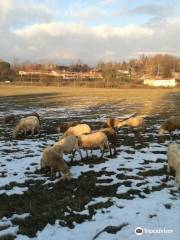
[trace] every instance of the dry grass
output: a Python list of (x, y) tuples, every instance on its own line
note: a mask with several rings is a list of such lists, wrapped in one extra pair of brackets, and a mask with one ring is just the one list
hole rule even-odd
[(50, 103), (53, 105), (58, 103), (62, 105), (66, 104), (72, 107), (76, 107), (79, 103), (85, 106), (95, 106), (103, 104), (110, 104), (118, 107), (119, 103), (126, 105), (131, 104), (140, 105), (141, 111), (136, 110), (140, 113), (150, 114), (154, 112), (159, 108), (161, 108), (162, 103), (170, 101), (171, 106), (173, 103), (175, 111), (176, 112), (179, 107), (179, 102), (177, 105), (177, 98), (179, 98), (180, 89), (143, 89), (114, 89), (92, 88), (83, 88), (69, 87), (35, 86), (28, 86), (6, 85), (0, 85), (0, 96), (3, 97), (8, 96), (12, 96), (25, 95), (26, 97), (34, 95), (34, 100), (40, 101), (46, 105)]
[(86, 88), (80, 87), (82, 88), (70, 87), (63, 87), (43, 86), (28, 86), (8, 85), (0, 85), (0, 96), (10, 96), (21, 95), (47, 93), (59, 93), (65, 95), (63, 94), (70, 96), (97, 96), (99, 97), (104, 96), (112, 98), (120, 96), (122, 99), (123, 95), (124, 97), (128, 95), (135, 96), (140, 94), (141, 95), (147, 96), (147, 93), (154, 96), (159, 95), (164, 95), (171, 92), (175, 92), (180, 93), (180, 89), (147, 89), (139, 88), (141, 89), (134, 88), (136, 89), (129, 88), (131, 89), (114, 89), (94, 88)]

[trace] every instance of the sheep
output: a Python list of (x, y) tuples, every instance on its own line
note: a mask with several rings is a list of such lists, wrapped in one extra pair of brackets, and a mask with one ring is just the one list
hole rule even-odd
[(69, 123), (64, 123), (60, 124), (57, 128), (57, 132), (60, 133), (64, 133), (69, 129), (67, 128), (73, 127), (79, 124), (79, 122), (67, 122)]
[(34, 116), (28, 116), (30, 117), (22, 118), (21, 118), (15, 129), (13, 133), (13, 137), (16, 138), (18, 134), (18, 133), (23, 132), (25, 135), (26, 136), (27, 131), (31, 131), (32, 135), (34, 135), (35, 129), (40, 135), (40, 124), (38, 118)]
[(4, 123), (6, 124), (11, 123), (15, 123), (16, 121), (16, 116), (13, 114), (9, 114), (11, 115), (6, 115), (4, 118)]
[(54, 170), (60, 172), (58, 173), (62, 172), (63, 174), (63, 180), (70, 180), (71, 178), (71, 177), (68, 165), (66, 163), (63, 158), (63, 153), (61, 152), (57, 152), (55, 148), (53, 147), (46, 147), (43, 152), (42, 157), (40, 163), (41, 168), (45, 168), (50, 167), (51, 173), (51, 178)]
[(72, 153), (72, 155), (71, 162), (74, 158), (75, 152), (78, 151), (80, 155), (80, 156), (82, 160), (82, 155), (78, 145), (78, 137), (76, 136), (65, 136), (67, 137), (60, 138), (59, 141), (54, 144), (54, 146), (57, 150), (58, 152), (61, 151), (66, 154), (71, 153)]
[(105, 120), (105, 125), (104, 123), (105, 127), (117, 128), (118, 125), (122, 120), (118, 118), (109, 118)]
[(180, 129), (180, 116), (173, 116), (171, 117), (164, 122), (160, 127), (159, 132), (160, 135), (166, 133), (166, 132), (170, 132), (170, 133), (175, 130), (178, 129)]
[(40, 117), (38, 113), (36, 112), (31, 112), (33, 113), (26, 114), (24, 117), (34, 116), (38, 118), (39, 122), (40, 121)]
[(108, 139), (105, 133), (99, 131), (97, 132), (96, 132), (88, 134), (80, 135), (79, 138), (78, 142), (79, 148), (87, 150), (86, 151), (86, 154), (88, 158), (88, 150), (93, 150), (99, 148), (102, 152), (101, 158), (103, 157), (104, 153), (106, 147), (110, 150)]
[(68, 129), (64, 134), (63, 136), (65, 137), (66, 136), (72, 135), (77, 136), (81, 136), (79, 135), (91, 133), (91, 128), (86, 124), (79, 124), (73, 127), (68, 128)]
[(174, 143), (172, 143), (168, 145), (167, 152), (168, 163), (167, 168), (167, 173), (170, 173), (172, 168), (173, 169), (176, 171), (176, 181), (179, 187), (180, 187), (180, 144)]
[[(107, 137), (109, 142), (111, 143), (113, 148), (114, 148), (114, 155), (116, 152), (116, 139), (117, 137), (116, 132), (113, 128), (109, 127), (110, 128), (103, 128), (97, 131), (100, 131), (106, 134)], [(110, 149), (110, 155), (112, 156), (111, 146)]]
[(130, 118), (134, 117), (138, 114), (136, 113), (134, 113), (129, 116), (125, 118), (110, 118), (106, 120), (105, 121), (104, 123), (105, 127), (119, 128), (118, 127), (118, 125), (122, 122), (129, 119)]
[(144, 120), (144, 118), (140, 116), (134, 116), (136, 117), (132, 117), (117, 124), (117, 128), (119, 128), (123, 126), (129, 126), (134, 128), (138, 128), (140, 127), (145, 128), (146, 126)]

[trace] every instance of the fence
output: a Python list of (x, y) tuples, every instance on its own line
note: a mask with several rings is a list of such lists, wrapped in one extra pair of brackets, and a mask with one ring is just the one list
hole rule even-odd
[(14, 84), (22, 85), (26, 85), (51, 86), (56, 86), (60, 87), (67, 86), (81, 87), (81, 86), (85, 87), (104, 88), (115, 88), (122, 87), (122, 85), (126, 85), (128, 84), (124, 84), (123, 81), (120, 81), (116, 79), (112, 81), (113, 80), (109, 81), (104, 79), (99, 79), (93, 78), (95, 79), (85, 78), (76, 78), (64, 79), (61, 77), (54, 76), (38, 75), (18, 75), (20, 76), (16, 76), (13, 82), (14, 82)]

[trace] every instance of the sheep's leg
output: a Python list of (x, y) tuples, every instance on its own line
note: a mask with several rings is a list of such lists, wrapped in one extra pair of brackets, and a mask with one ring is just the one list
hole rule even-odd
[(88, 158), (88, 150), (86, 148), (86, 158)]
[(114, 156), (116, 153), (116, 147), (117, 146), (113, 145), (114, 151)]
[(171, 170), (169, 163), (167, 166), (167, 173), (170, 174)]
[(71, 163), (73, 161), (76, 150), (73, 150), (72, 152)]
[(112, 150), (110, 146), (110, 155), (112, 158)]
[(111, 149), (108, 141), (107, 140), (106, 144), (110, 153), (111, 156), (112, 154)]
[(101, 145), (100, 148), (100, 150), (102, 153), (100, 157), (101, 159), (103, 156), (105, 151), (105, 147)]
[(53, 168), (51, 167), (50, 171), (51, 169), (51, 178), (53, 178)]
[(36, 129), (32, 128), (31, 133), (33, 137), (34, 135), (34, 130)]
[(80, 150), (80, 148), (78, 151), (82, 161), (83, 156), (82, 158), (82, 154)]
[(103, 148), (102, 153), (100, 157), (101, 158), (103, 158), (105, 152), (105, 148), (104, 150)]
[(37, 128), (37, 132), (40, 138), (40, 130), (41, 129)]

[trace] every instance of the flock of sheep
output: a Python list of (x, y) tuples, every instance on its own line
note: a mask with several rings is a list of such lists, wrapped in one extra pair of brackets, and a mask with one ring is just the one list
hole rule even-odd
[[(49, 146), (44, 149), (40, 163), (41, 168), (47, 168), (51, 170), (51, 176), (55, 170), (55, 172), (63, 173), (63, 180), (71, 180), (71, 175), (68, 164), (64, 161), (64, 154), (72, 154), (71, 160), (73, 160), (76, 151), (78, 151), (82, 160), (81, 149), (85, 150), (88, 157), (88, 150), (101, 149), (101, 157), (103, 157), (104, 153), (107, 148), (112, 156), (112, 148), (116, 153), (116, 136), (118, 129), (124, 126), (127, 126), (135, 128), (142, 128), (145, 130), (147, 126), (146, 125), (143, 117), (142, 117), (135, 114), (125, 119), (113, 118), (107, 119), (104, 123), (104, 128), (94, 131), (93, 132), (91, 128), (88, 124), (76, 122), (64, 123), (60, 125), (56, 130), (64, 135), (58, 139), (59, 140), (52, 145), (54, 146)], [(13, 133), (13, 137), (16, 138), (21, 134), (26, 135), (29, 131), (33, 135), (37, 133), (40, 134), (40, 116), (35, 112), (20, 119)], [(167, 150), (168, 165), (167, 170), (168, 174), (173, 169), (176, 173), (176, 182), (180, 188), (180, 144), (176, 143), (169, 143)], [(159, 134), (170, 133), (175, 130), (180, 128), (180, 116), (175, 116), (168, 119), (161, 125), (159, 130)], [(16, 118), (14, 115), (9, 115), (4, 118), (5, 123), (15, 122)]]

